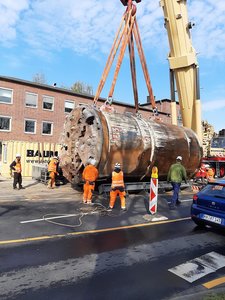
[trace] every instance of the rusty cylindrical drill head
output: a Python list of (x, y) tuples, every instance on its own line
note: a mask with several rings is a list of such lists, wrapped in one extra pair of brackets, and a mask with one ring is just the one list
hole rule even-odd
[(166, 180), (170, 165), (175, 162), (178, 155), (183, 157), (182, 162), (186, 169), (188, 176), (191, 176), (199, 166), (202, 155), (202, 151), (197, 137), (193, 131), (187, 128), (157, 121), (144, 119), (136, 116), (117, 113), (112, 113), (102, 112), (92, 107), (81, 106), (76, 108), (67, 116), (62, 134), (60, 143), (62, 147), (60, 155), (60, 163), (63, 171), (63, 175), (71, 182), (78, 183), (82, 181), (82, 172), (89, 159), (95, 159), (99, 174), (99, 179), (109, 177), (116, 163), (121, 163), (126, 181), (139, 180), (146, 171), (147, 166), (152, 167), (157, 166), (160, 180)]

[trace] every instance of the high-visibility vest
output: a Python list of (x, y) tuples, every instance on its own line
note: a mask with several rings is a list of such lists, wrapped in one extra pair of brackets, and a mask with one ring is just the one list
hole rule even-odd
[(14, 166), (15, 170), (12, 171), (16, 172), (20, 172), (21, 174), (22, 170), (21, 162), (20, 162), (16, 160), (15, 159), (16, 165)]
[(55, 172), (56, 174), (57, 162), (55, 159), (53, 159), (49, 162), (48, 167), (48, 171), (51, 172)]
[(92, 165), (87, 165), (84, 169), (83, 173), (82, 174), (83, 179), (86, 181), (96, 181), (96, 180), (98, 177), (98, 171), (96, 167)]
[(118, 173), (114, 171), (112, 173), (112, 184), (111, 186), (112, 188), (122, 186), (120, 187), (124, 187), (124, 185), (123, 172), (121, 171)]
[(210, 167), (207, 171), (207, 178), (213, 178), (215, 174), (214, 170), (211, 168)]

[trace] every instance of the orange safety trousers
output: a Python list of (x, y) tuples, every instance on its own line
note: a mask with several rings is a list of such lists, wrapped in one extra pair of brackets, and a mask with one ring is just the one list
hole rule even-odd
[(83, 201), (84, 203), (88, 202), (86, 203), (91, 203), (92, 199), (92, 191), (94, 190), (95, 186), (96, 185), (92, 183), (91, 185), (89, 182), (90, 181), (86, 181), (83, 187)]
[(122, 192), (118, 190), (114, 190), (116, 191), (110, 191), (110, 202), (109, 204), (110, 208), (113, 208), (116, 200), (117, 195), (119, 195), (121, 203), (121, 208), (124, 209), (126, 208), (125, 198), (126, 192), (124, 191)]
[(48, 186), (52, 188), (53, 187), (55, 187), (55, 176), (56, 178), (55, 174), (56, 176), (55, 172), (51, 171), (53, 172), (49, 172), (49, 176), (50, 178), (48, 184)]

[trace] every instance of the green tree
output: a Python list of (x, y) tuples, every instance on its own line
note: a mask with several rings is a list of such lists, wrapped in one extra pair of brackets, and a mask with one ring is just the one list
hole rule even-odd
[(35, 73), (33, 76), (33, 82), (41, 84), (47, 84), (47, 81), (45, 75), (42, 73)]
[(84, 94), (93, 95), (93, 90), (92, 86), (84, 83), (80, 81), (76, 81), (71, 87), (71, 90), (74, 92), (80, 93)]

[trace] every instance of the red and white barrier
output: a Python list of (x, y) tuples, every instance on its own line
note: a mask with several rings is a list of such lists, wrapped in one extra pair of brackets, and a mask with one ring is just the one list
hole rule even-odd
[(149, 205), (149, 210), (151, 214), (155, 214), (157, 211), (158, 192), (158, 168), (154, 166), (152, 169), (152, 173), (151, 177), (150, 186)]
[(198, 193), (200, 191), (199, 186), (193, 185), (192, 186), (192, 190), (194, 193)]

